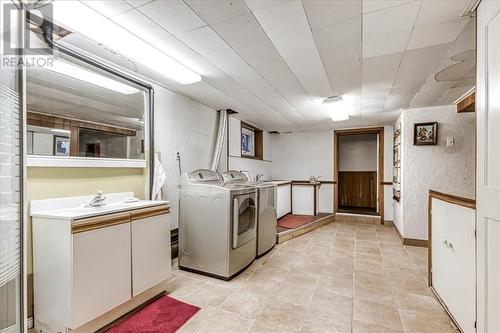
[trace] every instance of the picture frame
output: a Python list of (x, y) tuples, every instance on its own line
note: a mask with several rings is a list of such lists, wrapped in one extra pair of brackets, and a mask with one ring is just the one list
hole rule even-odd
[(70, 154), (70, 138), (65, 136), (54, 136), (54, 155), (57, 156), (69, 156)]
[(241, 152), (242, 156), (247, 156), (254, 157), (255, 155), (255, 132), (242, 126), (241, 131)]
[(428, 122), (424, 123), (414, 123), (414, 145), (418, 146), (421, 145), (436, 145), (438, 136), (438, 122)]

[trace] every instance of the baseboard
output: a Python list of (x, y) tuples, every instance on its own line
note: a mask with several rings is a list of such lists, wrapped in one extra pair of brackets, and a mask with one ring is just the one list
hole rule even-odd
[(428, 240), (415, 239), (407, 238), (403, 238), (403, 245), (413, 246), (422, 247), (428, 247)]
[(384, 220), (384, 223), (383, 224), (387, 226), (395, 226), (393, 221), (391, 220)]
[(398, 237), (402, 243), (404, 243), (403, 238), (403, 237), (400, 232), (396, 224), (394, 224), (394, 228)]
[(318, 210), (318, 213), (320, 213), (333, 214), (334, 213), (333, 209), (326, 209), (324, 210)]
[(308, 215), (313, 216), (314, 214), (314, 212), (312, 211), (298, 211), (296, 210), (291, 213), (294, 215)]

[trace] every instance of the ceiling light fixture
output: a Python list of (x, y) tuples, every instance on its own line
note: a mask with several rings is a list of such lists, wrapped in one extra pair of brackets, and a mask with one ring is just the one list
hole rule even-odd
[(342, 96), (334, 96), (323, 99), (323, 103), (326, 107), (331, 119), (334, 121), (341, 121), (349, 119), (349, 112), (344, 99)]
[(65, 134), (69, 134), (72, 132), (68, 130), (58, 129), (51, 129), (50, 131), (52, 132)]
[(51, 71), (70, 77), (83, 81), (87, 82), (100, 87), (118, 92), (124, 94), (134, 94), (139, 92), (139, 90), (131, 86), (127, 85), (115, 80), (109, 78), (105, 76), (72, 64), (70, 63), (59, 60), (54, 61), (52, 66), (46, 68)]
[(55, 1), (53, 5), (54, 16), (55, 22), (65, 27), (80, 33), (104, 45), (158, 73), (181, 84), (189, 84), (201, 81), (201, 76), (187, 67), (126, 30), (79, 1)]

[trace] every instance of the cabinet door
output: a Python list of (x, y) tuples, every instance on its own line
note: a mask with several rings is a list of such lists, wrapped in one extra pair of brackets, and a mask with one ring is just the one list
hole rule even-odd
[(292, 185), (289, 184), (285, 185), (277, 186), (277, 201), (276, 199), (277, 217), (279, 218), (291, 212), (291, 186)]
[(74, 302), (73, 317), (73, 328), (78, 327), (123, 303), (131, 298), (131, 264), (130, 260), (131, 252), (130, 222), (109, 227), (73, 234), (73, 298)]
[(455, 318), (464, 332), (475, 332), (474, 326), (475, 318), (475, 240), (474, 234), (475, 226), (475, 213), (473, 209), (447, 203), (437, 199), (432, 199), (432, 280), (434, 288)]
[(133, 297), (163, 281), (170, 276), (171, 268), (170, 226), (170, 214), (164, 214), (132, 221), (132, 287)]

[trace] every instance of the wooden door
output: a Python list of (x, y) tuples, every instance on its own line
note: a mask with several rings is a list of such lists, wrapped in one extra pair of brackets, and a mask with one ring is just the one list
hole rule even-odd
[(500, 105), (499, 101), (500, 77), (500, 1), (482, 1), (478, 8), (477, 15), (477, 89), (476, 93), (477, 101), (477, 205), (477, 289), (478, 293), (477, 306), (477, 332), (495, 333), (500, 331), (500, 199)]
[(346, 207), (372, 208), (376, 209), (377, 205), (377, 172), (373, 171), (339, 171), (339, 207)]

